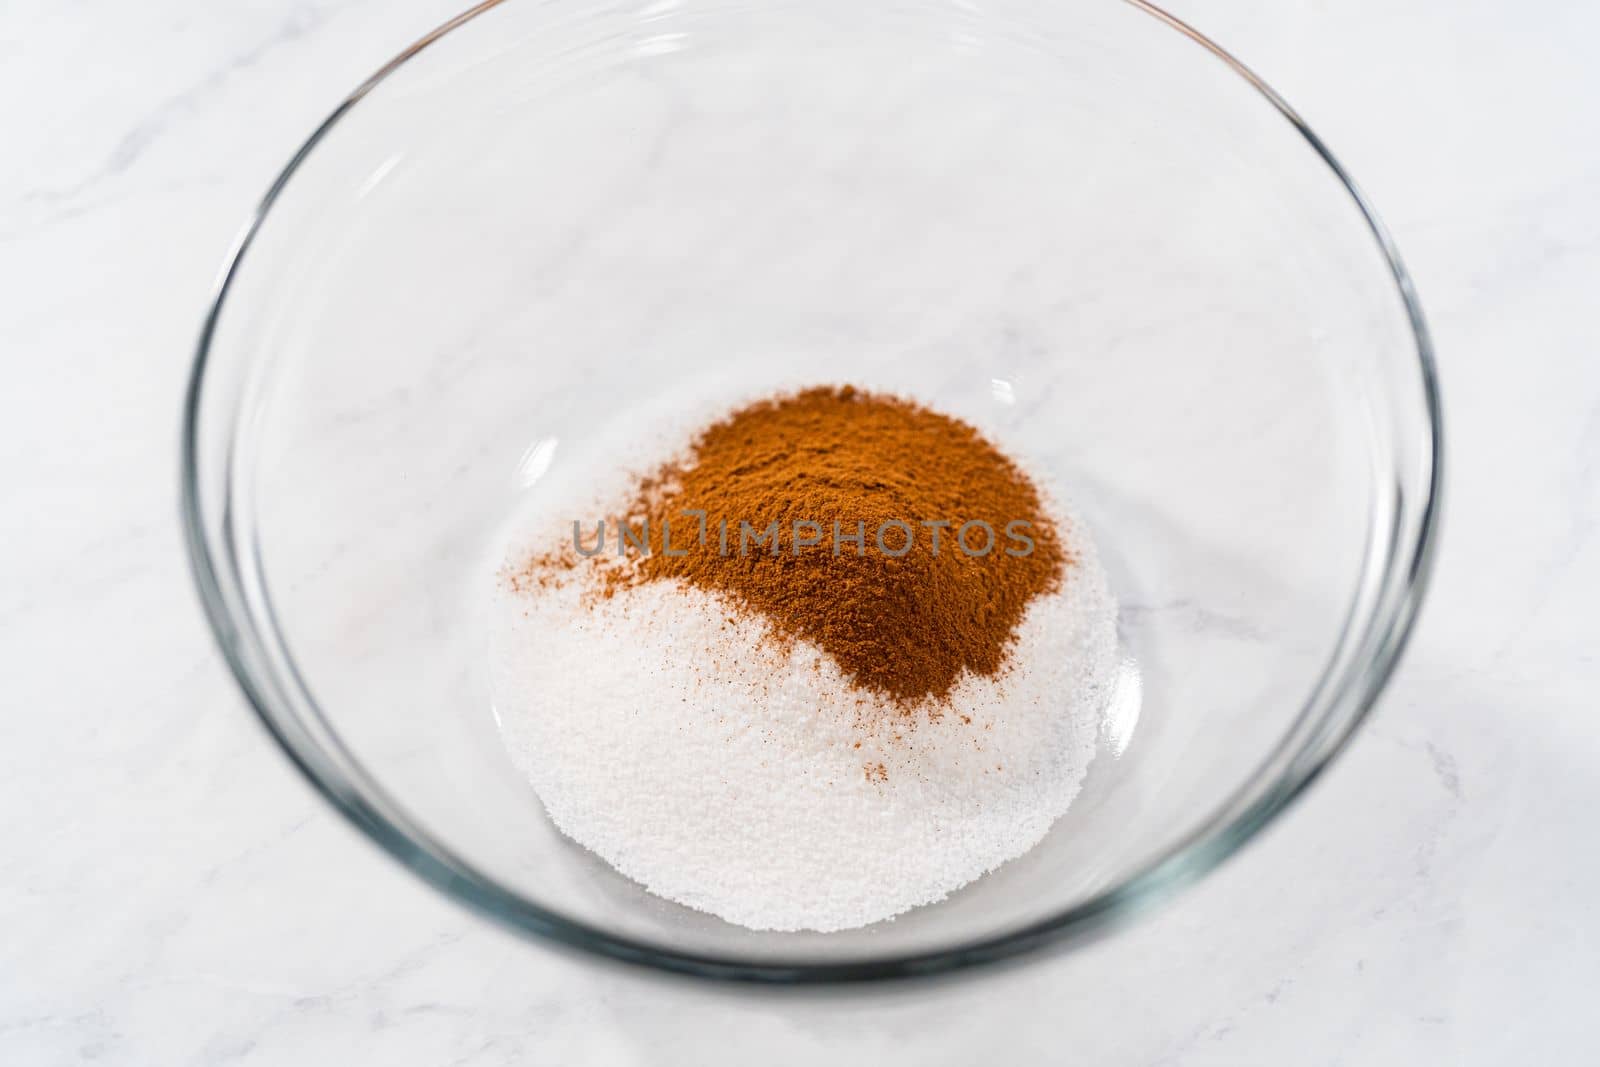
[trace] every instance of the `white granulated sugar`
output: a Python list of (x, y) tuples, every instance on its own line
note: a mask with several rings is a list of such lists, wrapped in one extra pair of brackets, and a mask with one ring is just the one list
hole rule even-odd
[[(497, 582), (492, 647), (496, 712), (510, 754), (560, 830), (660, 896), (754, 929), (831, 931), (870, 924), (942, 898), (1036, 845), (1075, 797), (1093, 755), (1116, 670), (1115, 605), (1084, 527), (1059, 514), (1056, 520), (1075, 557), (1057, 593), (1034, 600), (1020, 626), (1005, 669), (995, 678), (965, 677), (937, 713), (907, 713), (849, 684), (829, 656), (803, 641), (786, 647), (768, 638), (764, 623), (695, 588), (667, 581), (646, 583), (605, 598), (586, 597), (581, 580), (518, 593)], [(515, 566), (532, 543), (553, 547), (570, 531), (572, 493), (558, 492), (520, 525), (508, 560)]]

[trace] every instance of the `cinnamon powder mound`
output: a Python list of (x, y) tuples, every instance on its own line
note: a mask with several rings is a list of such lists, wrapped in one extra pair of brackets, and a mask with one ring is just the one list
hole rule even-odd
[(991, 677), (1002, 669), (1012, 637), (1031, 599), (1056, 590), (1071, 558), (1030, 479), (970, 425), (903, 399), (844, 386), (812, 388), (750, 404), (700, 432), (684, 458), (640, 479), (627, 511), (629, 531), (649, 548), (626, 566), (608, 549), (587, 562), (567, 553), (568, 566), (591, 562), (602, 567), (610, 593), (637, 583), (676, 579), (720, 596), (733, 606), (765, 617), (778, 641), (811, 641), (834, 659), (852, 683), (905, 706), (946, 697), (964, 673)]

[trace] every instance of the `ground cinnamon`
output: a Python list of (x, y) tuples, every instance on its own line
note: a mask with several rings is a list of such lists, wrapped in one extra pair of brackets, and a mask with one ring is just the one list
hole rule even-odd
[(595, 566), (609, 594), (641, 582), (677, 579), (766, 618), (776, 639), (810, 641), (834, 659), (853, 683), (906, 706), (946, 696), (965, 672), (987, 677), (1001, 670), (1014, 630), (1032, 598), (1055, 589), (1070, 557), (1029, 478), (969, 425), (906, 400), (844, 386), (814, 388), (753, 403), (700, 432), (685, 456), (638, 480), (635, 495), (612, 525), (574, 523), (572, 551), (533, 562), (522, 580), (540, 581), (539, 568)]

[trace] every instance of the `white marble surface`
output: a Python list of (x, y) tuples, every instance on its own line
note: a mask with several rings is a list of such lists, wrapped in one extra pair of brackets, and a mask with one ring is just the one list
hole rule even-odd
[(237, 227), (273, 173), (338, 95), (457, 5), (447, 0), (238, 0), (217, 4), (23, 1), (6, 7), (0, 38), (0, 334), (7, 384), (0, 392), (0, 693), (0, 1062), (117, 1064), (864, 1062), (1302, 1063), (1351, 1064), (1586, 1062), (1591, 992), (1600, 986), (1600, 858), (1593, 814), (1600, 801), (1595, 595), (1600, 586), (1600, 375), (1588, 311), (1600, 273), (1600, 78), (1585, 45), (1600, 31), (1600, 9), (1579, 0), (1538, 0), (1533, 5), (1225, 0), (1174, 5), (1272, 80), (1326, 136), (1377, 201), (1415, 272), (1441, 349), (1452, 460), (1446, 531), (1434, 592), (1413, 647), (1373, 722), (1306, 800), (1217, 875), (1141, 925), (1083, 951), (961, 982), (834, 995), (736, 992), (599, 966), (529, 945), (474, 919), (404, 874), (328, 811), (265, 741), (214, 654), (189, 588), (176, 525), (176, 434), (181, 386), (209, 282)]

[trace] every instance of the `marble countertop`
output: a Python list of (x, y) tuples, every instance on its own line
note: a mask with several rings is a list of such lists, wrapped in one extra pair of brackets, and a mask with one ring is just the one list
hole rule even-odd
[(8, 378), (0, 397), (0, 647), (5, 710), (0, 723), (0, 1061), (8, 1064), (591, 1063), (768, 1062), (1326, 1064), (1582, 1062), (1600, 970), (1600, 857), (1593, 820), (1600, 803), (1596, 590), (1600, 588), (1600, 379), (1589, 308), (1600, 273), (1600, 139), (1591, 135), (1600, 79), (1587, 45), (1600, 31), (1600, 8), (1570, 0), (1523, 5), (1229, 0), (1173, 6), (1252, 64), (1311, 120), (1377, 202), (1415, 273), (1440, 349), (1451, 457), (1445, 535), (1432, 597), (1410, 651), (1372, 722), (1310, 796), (1215, 876), (1131, 929), (1077, 952), (945, 985), (782, 995), (709, 987), (585, 961), (517, 941), (414, 881), (329, 811), (264, 739), (213, 650), (188, 582), (175, 515), (178, 403), (207, 289), (234, 233), (273, 174), (334, 100), (420, 32), (454, 13), (459, 0), (274, 0), (23, 3), (0, 35), (0, 343)]

